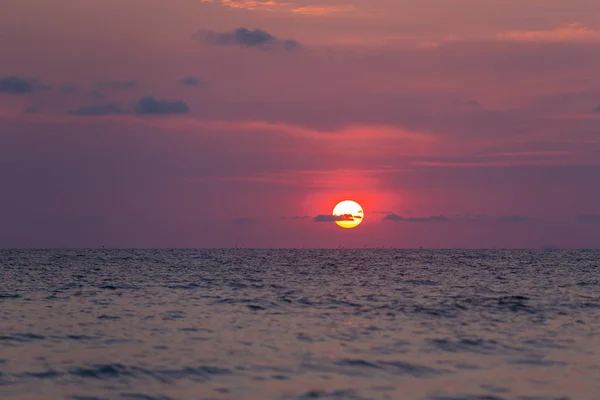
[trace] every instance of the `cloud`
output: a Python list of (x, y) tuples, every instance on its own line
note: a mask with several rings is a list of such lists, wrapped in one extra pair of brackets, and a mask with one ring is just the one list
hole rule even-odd
[(306, 15), (321, 16), (327, 14), (335, 13), (348, 12), (352, 11), (356, 8), (352, 5), (343, 5), (337, 6), (329, 5), (331, 6), (323, 5), (312, 5), (310, 6), (304, 6), (292, 9), (294, 13)]
[(238, 218), (234, 218), (232, 221), (232, 223), (239, 225), (251, 225), (256, 224), (260, 221), (259, 220), (255, 218), (245, 217), (240, 217)]
[(192, 76), (181, 79), (179, 82), (183, 85), (190, 86), (198, 86), (204, 84), (204, 82), (197, 78)]
[(135, 104), (135, 113), (142, 115), (160, 115), (183, 114), (187, 113), (189, 109), (188, 105), (184, 101), (178, 100), (174, 101), (168, 100), (158, 100), (153, 97), (149, 96), (141, 99)]
[(390, 215), (386, 215), (383, 219), (383, 221), (387, 221), (398, 222), (405, 221), (407, 220), (403, 217), (396, 214), (388, 214)]
[(125, 114), (129, 112), (122, 108), (120, 104), (115, 102), (110, 102), (112, 103), (107, 103), (89, 106), (82, 107), (69, 111), (69, 114), (76, 116), (99, 116), (108, 115)]
[(294, 51), (302, 48), (301, 44), (295, 40), (282, 40), (264, 31), (257, 29), (239, 28), (231, 32), (218, 32), (207, 30), (201, 30), (194, 36), (206, 44), (218, 46), (226, 46), (231, 45), (252, 48), (258, 48), (270, 50), (277, 49), (283, 49), (287, 51)]
[(389, 214), (384, 217), (382, 221), (401, 222), (443, 222), (450, 221), (450, 219), (444, 216), (438, 215), (439, 216), (419, 217), (403, 217), (399, 215), (395, 214)]
[(600, 222), (600, 215), (588, 214), (581, 214), (576, 216), (577, 221), (582, 222)]
[(502, 222), (519, 223), (526, 222), (529, 218), (519, 215), (509, 215), (507, 216), (502, 216), (498, 218), (498, 221)]
[(438, 215), (425, 217), (405, 217), (392, 213), (383, 217), (383, 221), (400, 222), (415, 222), (419, 223), (430, 222), (475, 222), (479, 223), (496, 221), (501, 222), (508, 222), (517, 223), (529, 221), (529, 218), (519, 215), (511, 215), (498, 217), (494, 217), (485, 214), (473, 215), (470, 213), (460, 214), (453, 218), (450, 218), (442, 215)]
[(292, 216), (288, 218), (291, 218), (289, 219), (296, 220), (304, 220), (312, 218), (309, 216)]
[(70, 111), (69, 114), (77, 116), (99, 116), (108, 115), (129, 114), (134, 113), (140, 115), (163, 115), (184, 114), (189, 111), (188, 105), (184, 102), (179, 100), (175, 101), (167, 100), (158, 100), (153, 97), (149, 96), (141, 99), (136, 103), (133, 111), (123, 108), (120, 103), (114, 102), (82, 107)]
[(127, 81), (106, 81), (100, 82), (96, 84), (96, 88), (101, 89), (131, 89), (136, 87), (137, 86), (137, 82), (129, 80)]
[(0, 93), (4, 93), (16, 95), (33, 93), (42, 90), (51, 88), (49, 86), (41, 84), (32, 79), (18, 77), (16, 76), (7, 76), (9, 77), (0, 78)]
[(362, 218), (358, 216), (354, 216), (350, 214), (346, 214), (342, 215), (320, 215), (316, 216), (313, 220), (315, 222), (325, 222), (346, 221), (355, 221), (353, 220), (358, 219)]
[(272, 0), (201, 0), (201, 2), (208, 3), (217, 3), (223, 6), (240, 9), (255, 10), (273, 11), (282, 7), (287, 4), (278, 1)]
[(288, 12), (292, 12), (303, 15), (314, 16), (320, 16), (333, 13), (350, 12), (356, 8), (352, 5), (301, 5), (296, 2), (272, 0), (201, 0), (201, 2), (208, 3), (216, 3), (229, 8), (252, 10), (273, 11), (282, 10)]
[(514, 31), (510, 31), (497, 34), (497, 39), (503, 41), (532, 42), (559, 43), (566, 42), (596, 42), (600, 41), (600, 30), (591, 29), (580, 23), (574, 23), (564, 27), (548, 30)]

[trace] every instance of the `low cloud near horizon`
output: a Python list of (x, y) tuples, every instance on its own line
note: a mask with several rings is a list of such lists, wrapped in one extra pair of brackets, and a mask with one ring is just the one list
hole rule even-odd
[(362, 218), (358, 216), (354, 216), (350, 214), (338, 215), (322, 215), (324, 214), (314, 217), (314, 222), (326, 222), (347, 221), (353, 221), (356, 219)]
[(240, 217), (232, 219), (232, 222), (237, 225), (253, 225), (259, 223), (259, 219), (255, 218), (247, 217)]
[(519, 215), (511, 215), (496, 217), (482, 214), (473, 216), (469, 215), (463, 215), (455, 217), (447, 217), (442, 215), (438, 215), (425, 217), (404, 217), (394, 213), (386, 215), (383, 219), (383, 221), (399, 222), (415, 222), (419, 223), (432, 222), (469, 221), (467, 222), (485, 222), (489, 221), (506, 222), (519, 223), (528, 221), (529, 218)]

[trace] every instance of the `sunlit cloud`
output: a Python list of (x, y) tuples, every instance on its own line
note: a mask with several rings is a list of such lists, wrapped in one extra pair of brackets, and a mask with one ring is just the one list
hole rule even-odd
[(497, 39), (503, 41), (532, 42), (561, 43), (559, 42), (595, 42), (600, 41), (600, 30), (592, 29), (580, 23), (574, 23), (566, 26), (550, 30), (542, 30), (520, 31), (515, 30), (504, 32), (497, 34)]
[(336, 215), (326, 215), (322, 214), (317, 216), (313, 219), (315, 223), (316, 222), (327, 222), (348, 221), (354, 221), (355, 219), (359, 219), (362, 217), (358, 216), (354, 216), (350, 214)]
[(223, 6), (236, 9), (259, 10), (269, 11), (273, 11), (283, 7), (288, 3), (284, 3), (272, 0), (206, 0), (201, 0), (201, 2), (208, 3), (217, 3)]
[(201, 0), (201, 2), (208, 3), (216, 3), (228, 8), (249, 10), (272, 11), (277, 11), (279, 10), (303, 15), (316, 16), (320, 16), (328, 14), (350, 12), (356, 8), (352, 5), (323, 5), (319, 4), (307, 5), (301, 5), (296, 2), (290, 2), (271, 0)]
[(334, 6), (318, 5), (314, 5), (310, 6), (305, 6), (292, 9), (293, 12), (299, 14), (320, 16), (322, 15), (334, 13), (341, 13), (353, 11), (356, 8), (352, 5)]

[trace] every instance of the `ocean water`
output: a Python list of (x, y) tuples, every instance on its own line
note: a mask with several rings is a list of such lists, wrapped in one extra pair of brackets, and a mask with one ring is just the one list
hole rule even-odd
[(600, 400), (600, 252), (594, 251), (263, 250), (76, 250), (0, 251), (0, 400), (28, 400), (307, 399), (540, 400)]

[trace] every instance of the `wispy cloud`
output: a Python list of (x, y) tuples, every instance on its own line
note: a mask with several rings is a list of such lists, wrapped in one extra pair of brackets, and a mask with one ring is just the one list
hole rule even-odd
[(162, 100), (149, 96), (141, 99), (136, 103), (133, 110), (124, 108), (120, 103), (113, 102), (81, 107), (70, 111), (69, 114), (76, 116), (100, 116), (124, 114), (130, 114), (134, 113), (140, 115), (165, 115), (184, 114), (189, 111), (189, 107), (185, 102), (178, 100), (173, 101), (169, 100)]
[(592, 29), (580, 23), (574, 23), (564, 27), (548, 30), (516, 30), (499, 33), (497, 35), (497, 39), (503, 41), (534, 42), (561, 43), (559, 42), (596, 42), (600, 41), (600, 30)]
[(294, 2), (271, 0), (201, 0), (201, 2), (208, 3), (215, 3), (227, 7), (235, 9), (255, 10), (262, 11), (281, 11), (292, 12), (298, 14), (310, 16), (322, 16), (328, 14), (349, 12), (355, 9), (354, 5), (328, 5), (322, 4), (304, 5)]
[(398, 222), (414, 222), (418, 223), (435, 222), (476, 222), (480, 223), (485, 222), (499, 222), (522, 223), (530, 220), (530, 218), (517, 214), (497, 217), (493, 217), (489, 215), (482, 214), (478, 215), (473, 215), (469, 213), (462, 214), (455, 217), (447, 217), (442, 215), (438, 215), (423, 217), (404, 217), (395, 213), (391, 213), (383, 218), (383, 221)]
[(126, 114), (129, 112), (123, 108), (120, 104), (115, 102), (99, 104), (98, 105), (84, 106), (70, 111), (69, 114), (76, 116), (100, 116), (111, 115)]
[(300, 14), (306, 15), (321, 16), (326, 14), (339, 13), (349, 12), (354, 10), (356, 8), (352, 5), (333, 6), (323, 5), (312, 5), (310, 6), (303, 6), (290, 10), (295, 13)]
[(216, 3), (226, 7), (238, 9), (257, 10), (272, 11), (283, 7), (288, 3), (285, 3), (273, 0), (201, 0), (201, 2), (206, 3)]
[(401, 169), (380, 169), (348, 170), (337, 170), (301, 170), (289, 171), (278, 173), (264, 173), (253, 175), (222, 178), (215, 179), (222, 181), (235, 181), (260, 183), (326, 189), (327, 188), (336, 188), (345, 185), (356, 185), (365, 188), (375, 187), (380, 178), (384, 175), (389, 174), (411, 172), (411, 170)]
[(174, 101), (168, 100), (160, 100), (149, 96), (141, 99), (136, 103), (135, 110), (136, 114), (149, 115), (157, 115), (180, 114), (184, 114), (189, 111), (189, 107), (185, 102), (178, 100)]
[(188, 77), (183, 78), (178, 82), (181, 84), (187, 86), (201, 86), (205, 85), (205, 82), (196, 77), (190, 76)]
[(443, 222), (450, 221), (450, 219), (442, 215), (425, 217), (403, 217), (399, 215), (395, 214), (389, 214), (383, 218), (384, 221), (399, 222)]
[(251, 225), (259, 223), (259, 220), (255, 218), (247, 217), (238, 217), (240, 218), (236, 218), (232, 219), (232, 223), (236, 224), (237, 225)]

